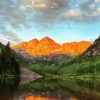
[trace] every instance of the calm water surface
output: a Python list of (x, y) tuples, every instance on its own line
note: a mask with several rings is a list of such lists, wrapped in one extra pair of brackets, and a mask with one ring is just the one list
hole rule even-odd
[(100, 80), (94, 80), (94, 79), (82, 81), (83, 80), (72, 80), (70, 79), (66, 80), (56, 79), (58, 80), (53, 80), (42, 78), (43, 79), (39, 79), (26, 84), (19, 84), (20, 79), (0, 79), (0, 100), (100, 100)]

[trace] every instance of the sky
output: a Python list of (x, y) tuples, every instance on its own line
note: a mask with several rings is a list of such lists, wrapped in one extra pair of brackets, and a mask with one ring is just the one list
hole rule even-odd
[(90, 41), (94, 41), (100, 34), (100, 0), (0, 0), (0, 41), (5, 44), (9, 41), (12, 43), (10, 44), (16, 44), (20, 43), (24, 41), (28, 41), (34, 38), (41, 39), (46, 36), (47, 36), (53, 39), (57, 42), (61, 44), (66, 42), (79, 41), (85, 40)]

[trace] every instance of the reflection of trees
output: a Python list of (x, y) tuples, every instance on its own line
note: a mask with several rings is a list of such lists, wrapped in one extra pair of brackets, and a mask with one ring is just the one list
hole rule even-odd
[(90, 90), (94, 91), (92, 90), (99, 92), (100, 94), (100, 82), (97, 81), (99, 80), (92, 79), (91, 80), (87, 80), (86, 82), (86, 80), (84, 81), (78, 80), (76, 81), (79, 87), (82, 88), (82, 87), (86, 89)]
[(88, 81), (84, 81), (78, 80), (76, 81), (79, 86), (82, 87), (89, 89), (92, 89), (90, 90), (95, 89), (95, 84), (93, 80)]
[(29, 90), (30, 88), (30, 90), (33, 89), (36, 91), (41, 91), (45, 92), (48, 91), (52, 91), (52, 92), (59, 89), (60, 88), (58, 83), (56, 82), (59, 82), (55, 79), (56, 80), (51, 80), (43, 78), (43, 79), (36, 80), (27, 84), (25, 84), (22, 86), (20, 87), (24, 89), (24, 88)]
[[(91, 80), (86, 81), (78, 80), (73, 80), (69, 79), (67, 80), (63, 80), (59, 79), (53, 80), (47, 78), (43, 79), (45, 78), (37, 80), (36, 80), (32, 82), (31, 82), (28, 84), (26, 84), (20, 87), (20, 89), (25, 90), (34, 90), (34, 94), (33, 92), (34, 96), (36, 93), (36, 96), (40, 96), (40, 95), (44, 94), (44, 97), (48, 97), (47, 96), (49, 92), (52, 97), (53, 97), (53, 96), (57, 98), (59, 98), (61, 100), (65, 100), (66, 97), (67, 98), (73, 96), (77, 97), (80, 100), (100, 100), (100, 96), (96, 94), (100, 93), (100, 84), (97, 80), (97, 82), (94, 80), (95, 81)], [(64, 98), (65, 99), (62, 99), (60, 98)]]
[(2, 99), (3, 100), (12, 100), (13, 96), (13, 92), (17, 89), (19, 82), (20, 79), (15, 78), (17, 79), (3, 79), (5, 78), (2, 79), (1, 77), (0, 82), (0, 100)]
[[(19, 80), (19, 78), (13, 79), (3, 79), (5, 78), (2, 79), (1, 77), (0, 82), (0, 94), (4, 92), (6, 91), (6, 90), (10, 91), (14, 91), (17, 87), (19, 83), (20, 78)], [(5, 90), (5, 91), (4, 91), (4, 90)]]
[(100, 82), (95, 80), (91, 80), (93, 79), (89, 80), (86, 81), (85, 79), (84, 81), (80, 80), (66, 80), (65, 82), (63, 81), (59, 81), (63, 83), (60, 85), (64, 85), (62, 86), (66, 88), (64, 89), (66, 89), (71, 92), (71, 93), (79, 98), (79, 100), (100, 100), (100, 95), (96, 95), (100, 93)]

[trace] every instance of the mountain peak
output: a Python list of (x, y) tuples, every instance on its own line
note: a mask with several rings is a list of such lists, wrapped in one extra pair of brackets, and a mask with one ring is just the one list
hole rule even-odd
[(51, 39), (51, 38), (47, 36), (42, 39)]
[(46, 37), (43, 38), (39, 41), (53, 41), (51, 38), (46, 36)]
[(31, 43), (35, 44), (33, 43), (39, 43), (39, 40), (37, 39), (33, 39), (28, 42), (29, 43), (33, 44)]
[(55, 50), (60, 50), (61, 46), (61, 45), (55, 42), (55, 41), (48, 37), (44, 37), (44, 38), (40, 40), (39, 44), (37, 46), (34, 51), (36, 54), (37, 55), (45, 55), (54, 54), (58, 53), (58, 54), (62, 52), (58, 51)]
[(54, 40), (46, 36), (47, 37), (45, 37), (41, 39), (39, 44), (44, 45), (49, 45), (49, 46), (53, 44), (57, 44)]
[(31, 40), (29, 41), (39, 41), (39, 40), (35, 38)]
[(18, 48), (22, 50), (25, 50), (28, 55), (35, 56), (40, 55), (38, 56), (43, 55), (60, 54), (68, 54), (77, 55), (81, 53), (87, 49), (90, 45), (92, 43), (85, 41), (77, 42), (65, 43), (62, 45), (61, 45), (57, 43), (49, 37), (45, 36), (47, 37), (42, 38), (40, 41), (37, 39), (33, 39), (28, 42), (24, 42), (16, 46), (15, 45), (13, 49), (17, 49)]

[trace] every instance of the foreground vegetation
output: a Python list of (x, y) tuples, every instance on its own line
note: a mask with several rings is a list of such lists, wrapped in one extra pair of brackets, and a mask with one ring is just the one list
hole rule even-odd
[(18, 77), (20, 73), (19, 64), (12, 52), (10, 48), (10, 44), (8, 43), (7, 45), (2, 47), (0, 51), (0, 77)]

